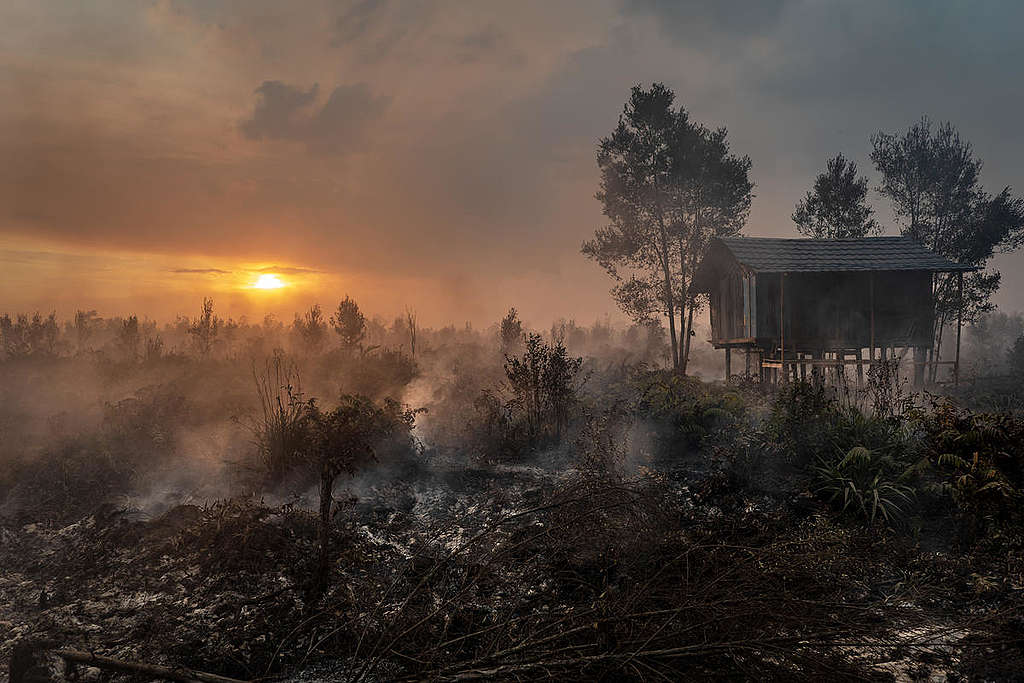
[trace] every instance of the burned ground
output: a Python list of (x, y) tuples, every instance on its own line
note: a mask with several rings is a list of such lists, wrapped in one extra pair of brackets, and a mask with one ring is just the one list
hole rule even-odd
[[(501, 356), (478, 347), (474, 353), (422, 352), (413, 378), (370, 356), (362, 377), (395, 377), (429, 412), (417, 414), (417, 451), (364, 466), (335, 488), (327, 588), (315, 583), (319, 525), (308, 479), (267, 480), (242, 420), (230, 419), (255, 401), (246, 388), (248, 363), (181, 361), (181, 374), (140, 366), (131, 397), (113, 401), (88, 425), (21, 449), (5, 474), (0, 553), (0, 653), (15, 680), (31, 680), (29, 670), (63, 676), (58, 650), (68, 648), (128, 661), (192, 669), (247, 680), (555, 680), (716, 678), (809, 679), (1009, 678), (1024, 667), (1024, 556), (1019, 509), (1022, 422), (1019, 411), (971, 412), (965, 399), (897, 395), (885, 411), (857, 392), (802, 385), (769, 395), (754, 383), (725, 387), (621, 362), (588, 361), (581, 374), (564, 434), (527, 428), (501, 381)], [(320, 385), (341, 384), (326, 359), (297, 360)], [(79, 667), (85, 678), (118, 680), (111, 671)], [(113, 397), (127, 381), (121, 374), (104, 390)], [(501, 439), (501, 448), (480, 449), (487, 439)]]

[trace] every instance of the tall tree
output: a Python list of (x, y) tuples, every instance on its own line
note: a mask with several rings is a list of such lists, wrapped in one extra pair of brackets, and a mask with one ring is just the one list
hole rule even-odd
[(648, 90), (635, 86), (613, 133), (600, 141), (596, 159), (602, 175), (597, 197), (610, 224), (597, 230), (594, 238), (583, 245), (583, 253), (600, 264), (616, 281), (611, 292), (624, 311), (638, 321), (647, 320), (660, 313), (668, 317), (673, 367), (678, 367), (679, 357), (675, 316), (678, 305), (679, 284), (673, 273), (674, 257), (666, 212), (670, 197), (671, 161), (669, 147), (676, 115), (672, 108), (674, 93), (662, 84), (655, 84)]
[(635, 86), (613, 133), (600, 141), (597, 160), (602, 175), (598, 197), (609, 223), (595, 232), (595, 238), (583, 244), (582, 252), (603, 267), (615, 281), (612, 292), (620, 307), (637, 322), (647, 322), (662, 314), (668, 319), (672, 366), (685, 373), (694, 313), (704, 302), (690, 291), (691, 278), (712, 237), (736, 234), (742, 227), (749, 212), (753, 185), (749, 179), (750, 159), (730, 154), (725, 128), (712, 130), (691, 121), (684, 108), (674, 109), (674, 92), (657, 82), (648, 90)]
[[(993, 197), (980, 186), (981, 160), (976, 158), (972, 147), (949, 122), (943, 123), (934, 131), (930, 119), (924, 117), (902, 134), (878, 133), (872, 137), (872, 159), (883, 179), (877, 191), (891, 200), (894, 213), (902, 233), (913, 237), (935, 252), (951, 260), (984, 269), (992, 255), (1017, 249), (1024, 241), (1024, 199), (1012, 196), (1009, 186)], [(934, 355), (941, 353), (943, 331), (962, 305), (965, 321), (972, 322), (982, 313), (992, 309), (991, 296), (999, 287), (1000, 273), (989, 269), (964, 275), (963, 301), (959, 295), (955, 276), (935, 276)], [(934, 380), (937, 367), (933, 364), (930, 377)]]
[(792, 218), (801, 234), (818, 239), (856, 238), (879, 234), (882, 230), (873, 217), (873, 209), (867, 204), (868, 180), (866, 176), (857, 177), (857, 163), (847, 160), (841, 153), (827, 161), (826, 170), (817, 176), (813, 188), (796, 206)]
[(748, 156), (740, 157), (731, 154), (725, 128), (711, 129), (691, 122), (681, 109), (673, 139), (673, 179), (682, 192), (676, 197), (671, 231), (676, 243), (680, 266), (679, 277), (684, 298), (685, 321), (682, 326), (684, 342), (680, 364), (681, 373), (686, 373), (693, 335), (693, 316), (707, 301), (706, 295), (698, 295), (690, 291), (693, 276), (705, 254), (712, 238), (734, 235), (740, 232), (749, 214), (753, 185), (749, 177), (751, 162)]

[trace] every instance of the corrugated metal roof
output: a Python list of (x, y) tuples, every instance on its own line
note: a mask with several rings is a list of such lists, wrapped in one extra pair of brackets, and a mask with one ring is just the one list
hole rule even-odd
[(884, 271), (909, 270), (940, 272), (971, 271), (977, 268), (953, 262), (927, 249), (913, 238), (900, 236), (845, 239), (792, 239), (737, 237), (720, 238), (720, 242), (744, 265), (757, 272)]

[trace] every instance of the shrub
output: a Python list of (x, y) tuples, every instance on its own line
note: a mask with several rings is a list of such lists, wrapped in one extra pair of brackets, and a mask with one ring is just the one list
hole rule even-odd
[(839, 461), (830, 462), (824, 459), (815, 469), (817, 476), (817, 494), (827, 496), (829, 504), (840, 505), (841, 513), (849, 512), (871, 525), (881, 520), (888, 524), (902, 522), (914, 497), (914, 489), (905, 483), (915, 471), (888, 455), (876, 453), (862, 446), (855, 446), (847, 451)]

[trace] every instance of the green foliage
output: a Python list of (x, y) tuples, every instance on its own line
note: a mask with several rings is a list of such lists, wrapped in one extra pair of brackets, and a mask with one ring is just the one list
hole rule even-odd
[(666, 371), (650, 372), (640, 371), (635, 373), (630, 382), (634, 400), (634, 410), (641, 417), (652, 419), (668, 428), (663, 446), (666, 450), (673, 451), (680, 448), (691, 449), (698, 447), (713, 435), (716, 439), (728, 441), (730, 433), (735, 436), (739, 432), (734, 428), (745, 420), (748, 412), (748, 402), (739, 392), (705, 383), (697, 379)]
[(935, 401), (929, 419), (924, 423), (928, 452), (938, 479), (931, 487), (932, 491), (949, 497), (962, 516), (966, 541), (973, 541), (980, 535), (1021, 521), (1020, 506), (1024, 485), (1024, 421), (1007, 413), (975, 413), (958, 407), (949, 400)]
[(852, 513), (868, 524), (879, 522), (891, 524), (903, 521), (914, 498), (914, 488), (904, 483), (916, 471), (888, 454), (874, 452), (862, 446), (853, 446), (839, 459), (823, 460), (814, 470), (817, 476), (816, 492), (827, 499), (830, 504), (839, 505), (841, 513)]

